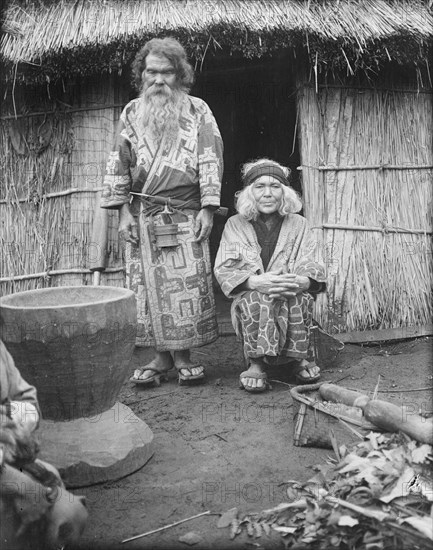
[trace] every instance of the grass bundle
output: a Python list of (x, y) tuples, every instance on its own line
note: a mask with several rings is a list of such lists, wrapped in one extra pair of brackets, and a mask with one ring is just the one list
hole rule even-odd
[(433, 210), (431, 183), (433, 171), (433, 157), (431, 146), (433, 132), (431, 95), (365, 89), (361, 91), (348, 88), (322, 88), (318, 96), (311, 87), (303, 87), (299, 95), (299, 111), (305, 212), (325, 253), (328, 270), (328, 297), (317, 300), (317, 317), (331, 332), (426, 325), (432, 321), (432, 228)]

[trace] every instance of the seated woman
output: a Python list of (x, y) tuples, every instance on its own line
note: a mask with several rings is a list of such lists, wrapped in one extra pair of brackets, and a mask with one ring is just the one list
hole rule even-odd
[(311, 360), (310, 333), (314, 295), (325, 290), (325, 272), (318, 245), (311, 238), (306, 219), (296, 213), (302, 209), (301, 201), (288, 182), (289, 170), (270, 159), (261, 159), (244, 165), (242, 172), (244, 189), (239, 193), (236, 206), (238, 214), (227, 220), (215, 262), (215, 275), (225, 295), (232, 299), (232, 321), (237, 334), (243, 337), (245, 355), (250, 367), (240, 375), (240, 386), (248, 391), (264, 391), (269, 387), (264, 369), (265, 365), (282, 364), (294, 361), (293, 371), (299, 383), (312, 383), (319, 379), (320, 368)]

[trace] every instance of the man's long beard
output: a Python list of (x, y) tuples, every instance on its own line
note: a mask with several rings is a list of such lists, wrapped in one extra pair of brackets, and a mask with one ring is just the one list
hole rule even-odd
[(159, 141), (164, 136), (170, 141), (174, 141), (178, 135), (179, 129), (179, 122), (183, 93), (180, 89), (172, 89), (166, 85), (161, 90), (155, 91), (155, 85), (143, 90), (140, 96), (140, 109), (138, 115), (139, 123), (141, 127), (150, 132), (151, 137)]

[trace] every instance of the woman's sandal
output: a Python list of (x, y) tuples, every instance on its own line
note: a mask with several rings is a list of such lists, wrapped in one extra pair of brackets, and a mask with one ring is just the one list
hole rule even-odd
[[(195, 381), (199, 380), (204, 379), (205, 375), (204, 370), (199, 374), (198, 375), (194, 375), (191, 373), (191, 369), (194, 368), (199, 368), (199, 367), (203, 368), (202, 365), (192, 365), (188, 367), (183, 367), (177, 368), (178, 374), (178, 385), (182, 385), (191, 381)], [(181, 373), (181, 370), (185, 370), (189, 372), (191, 374), (187, 375)]]
[[(148, 364), (141, 368), (135, 370), (133, 376), (129, 380), (137, 385), (151, 385), (160, 386), (161, 381), (168, 381), (168, 373), (174, 366), (173, 362), (167, 371), (162, 371), (152, 366), (155, 360), (153, 360)], [(139, 376), (143, 374), (146, 371), (150, 371), (154, 373), (151, 376), (144, 379), (140, 379)]]
[(300, 372), (307, 371), (309, 374), (311, 369), (318, 366), (313, 362), (307, 365), (301, 366), (297, 366), (295, 372), (295, 378), (298, 383), (303, 385), (306, 384), (312, 384), (317, 382), (320, 378), (320, 372), (313, 376), (302, 376)]
[[(268, 382), (266, 373), (259, 373), (244, 371), (240, 374), (239, 381), (239, 385), (240, 389), (244, 389), (245, 391), (252, 392), (263, 392), (273, 388)], [(242, 378), (252, 378), (258, 380), (263, 380), (264, 382), (263, 386), (259, 387), (255, 387), (247, 386), (242, 383)]]

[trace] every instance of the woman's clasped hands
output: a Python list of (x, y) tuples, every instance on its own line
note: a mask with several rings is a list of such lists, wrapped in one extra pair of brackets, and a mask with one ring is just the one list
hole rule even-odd
[(285, 300), (309, 289), (310, 281), (308, 277), (297, 275), (293, 273), (283, 273), (281, 268), (278, 270), (256, 275), (251, 275), (247, 282), (247, 285), (250, 290), (256, 290), (264, 294), (266, 294), (271, 298)]

